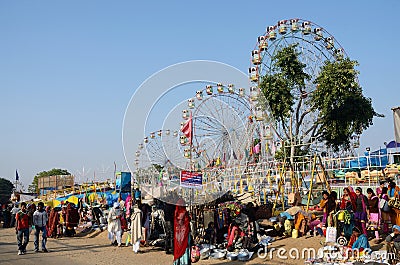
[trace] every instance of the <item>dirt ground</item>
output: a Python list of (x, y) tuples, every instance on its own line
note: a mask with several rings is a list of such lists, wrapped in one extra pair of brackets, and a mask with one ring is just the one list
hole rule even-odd
[[(47, 265), (58, 264), (66, 264), (70, 265), (79, 264), (95, 264), (99, 265), (120, 264), (146, 264), (150, 265), (167, 264), (172, 264), (174, 256), (165, 254), (165, 252), (158, 248), (152, 247), (140, 248), (144, 252), (139, 254), (134, 254), (131, 247), (117, 247), (111, 246), (107, 238), (107, 232), (96, 231), (84, 236), (79, 236), (71, 238), (49, 239), (47, 245), (50, 253), (33, 253), (33, 232), (30, 237), (30, 242), (27, 248), (28, 254), (21, 256), (17, 256), (17, 250), (15, 233), (14, 229), (6, 229), (0, 228), (0, 264), (38, 264), (39, 262)], [(275, 248), (272, 255), (269, 252), (266, 258), (260, 258), (255, 254), (251, 260), (247, 262), (207, 259), (209, 260), (201, 260), (196, 264), (230, 264), (234, 265), (243, 264), (304, 264), (305, 260), (301, 258), (301, 248), (315, 248), (317, 251), (322, 245), (319, 243), (325, 238), (317, 237), (303, 237), (298, 239), (287, 238), (274, 241), (270, 249)], [(296, 248), (300, 250), (300, 259), (289, 257), (289, 250), (294, 255), (297, 253), (291, 248)], [(372, 247), (376, 249), (382, 248), (383, 244)], [(282, 252), (279, 248), (283, 248), (286, 252)], [(122, 240), (125, 242), (125, 235)]]

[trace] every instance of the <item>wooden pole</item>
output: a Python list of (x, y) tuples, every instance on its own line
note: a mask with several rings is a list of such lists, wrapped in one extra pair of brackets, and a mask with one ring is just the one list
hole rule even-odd
[(312, 170), (311, 175), (310, 185), (308, 197), (306, 209), (306, 211), (308, 211), (311, 198), (312, 194), (313, 184), (314, 175), (316, 167), (316, 163), (317, 155), (314, 155)]
[(322, 160), (321, 156), (318, 156), (320, 164), (321, 169), (322, 167), (324, 179), (326, 186), (327, 189), (330, 194), (331, 192), (331, 188), (327, 177), (328, 175), (324, 166), (322, 162)]
[(283, 166), (282, 165), (282, 169), (277, 169), (279, 170), (280, 180), (279, 180), (277, 193), (275, 199), (275, 200), (272, 211), (273, 215), (274, 215), (277, 204), (278, 198), (279, 198), (279, 194), (281, 194), (281, 199), (283, 211), (285, 209), (284, 204), (284, 192), (282, 192), (283, 182), (284, 184), (283, 175), (284, 175), (283, 172), (285, 171), (285, 167)]
[(114, 162), (114, 191), (116, 191), (116, 166), (117, 168), (115, 161)]

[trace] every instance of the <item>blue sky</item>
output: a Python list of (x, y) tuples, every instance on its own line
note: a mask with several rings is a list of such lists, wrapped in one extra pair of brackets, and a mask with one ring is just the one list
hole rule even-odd
[(264, 33), (266, 26), (276, 24), (277, 20), (295, 18), (307, 19), (325, 28), (345, 49), (348, 55), (359, 62), (360, 80), (365, 95), (372, 98), (375, 109), (387, 117), (374, 120), (374, 126), (365, 132), (361, 139), (362, 148), (369, 146), (376, 148), (393, 138), (393, 122), (390, 108), (400, 105), (398, 64), (400, 57), (398, 47), (400, 39), (397, 29), (397, 19), (400, 6), (399, 1), (336, 1), (331, 3), (318, 1), (260, 1), (256, 2), (208, 1), (189, 2), (185, 1), (163, 1), (147, 3), (143, 1), (95, 1), (0, 1), (0, 93), (0, 176), (13, 180), (17, 169), (25, 185), (29, 184), (37, 172), (55, 167), (65, 168), (84, 180), (88, 178), (102, 178), (112, 175), (114, 160), (120, 170), (126, 169), (122, 147), (121, 133), (125, 109), (136, 88), (153, 73), (174, 63), (197, 59), (218, 61), (232, 65), (245, 72), (249, 65), (250, 54), (259, 35)]

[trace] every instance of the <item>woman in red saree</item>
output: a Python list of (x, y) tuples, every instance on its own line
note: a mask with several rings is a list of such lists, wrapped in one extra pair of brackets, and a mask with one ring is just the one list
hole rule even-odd
[(179, 199), (176, 206), (174, 217), (174, 265), (186, 265), (191, 264), (190, 243), (189, 245), (190, 219), (189, 214), (186, 209), (184, 201), (181, 199)]
[(345, 210), (351, 211), (355, 211), (356, 207), (356, 204), (357, 196), (352, 187), (349, 186), (349, 187), (344, 188), (343, 195), (341, 200), (340, 209)]
[(57, 229), (59, 225), (59, 214), (58, 212), (54, 207), (50, 212), (48, 224), (49, 228), (47, 231), (48, 231), (48, 237), (56, 238), (58, 234), (57, 231)]
[(73, 236), (76, 234), (75, 229), (76, 226), (77, 228), (79, 221), (79, 214), (78, 209), (76, 209), (72, 203), (68, 203), (67, 205), (66, 212), (66, 218), (65, 220), (66, 224), (66, 228), (65, 235), (68, 236)]

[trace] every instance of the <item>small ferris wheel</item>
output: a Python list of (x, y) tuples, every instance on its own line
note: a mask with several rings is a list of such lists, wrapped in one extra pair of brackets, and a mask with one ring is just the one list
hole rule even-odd
[(179, 175), (179, 171), (187, 166), (187, 161), (185, 160), (180, 152), (179, 136), (177, 131), (173, 131), (166, 129), (151, 133), (146, 137), (144, 138), (143, 143), (140, 143), (136, 152), (135, 164), (136, 170), (147, 177), (142, 176), (139, 182), (155, 184), (161, 181), (160, 176), (161, 174), (165, 176), (174, 175)]

